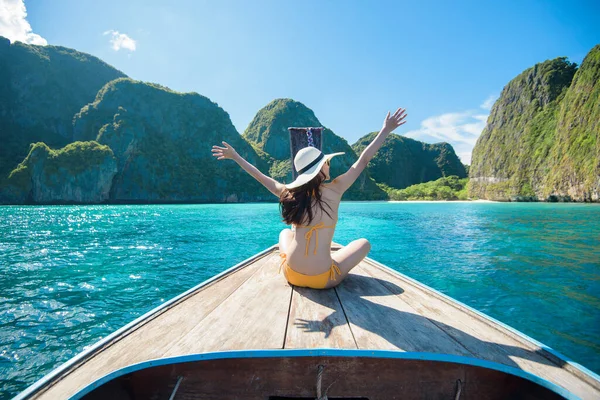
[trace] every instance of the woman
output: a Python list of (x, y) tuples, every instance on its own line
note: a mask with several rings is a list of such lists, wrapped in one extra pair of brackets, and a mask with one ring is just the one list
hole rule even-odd
[(282, 230), (279, 236), (279, 249), (285, 276), (289, 283), (293, 285), (321, 289), (331, 288), (337, 285), (348, 275), (349, 271), (363, 260), (370, 250), (370, 243), (365, 239), (356, 240), (332, 254), (331, 244), (338, 217), (338, 208), (343, 194), (355, 181), (381, 146), (388, 135), (399, 126), (405, 123), (405, 109), (399, 108), (392, 117), (388, 111), (381, 130), (373, 141), (365, 148), (357, 161), (344, 173), (329, 183), (323, 183), (329, 179), (330, 161), (333, 157), (344, 153), (325, 154), (313, 147), (307, 147), (299, 150), (293, 162), (299, 175), (294, 182), (284, 185), (265, 175), (245, 160), (228, 144), (224, 142), (225, 147), (213, 146), (212, 153), (218, 159), (233, 159), (247, 172), (279, 198), (283, 220), (293, 228)]

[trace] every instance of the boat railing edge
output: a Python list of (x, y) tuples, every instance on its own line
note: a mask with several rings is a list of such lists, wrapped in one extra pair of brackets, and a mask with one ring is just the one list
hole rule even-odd
[(485, 320), (491, 322), (490, 326), (494, 328), (495, 324), (509, 331), (524, 340), (534, 344), (540, 348), (544, 352), (548, 354), (547, 358), (551, 359), (556, 358), (560, 363), (564, 363), (572, 368), (570, 371), (583, 374), (587, 381), (591, 378), (592, 382), (587, 382), (600, 388), (600, 375), (599, 375), (552, 348), (534, 339), (514, 328), (476, 309), (453, 298), (425, 284), (387, 266), (366, 256), (364, 260), (369, 262), (376, 266), (389, 272), (400, 276), (420, 288), (433, 293), (438, 296), (451, 305), (458, 305), (475, 314)]
[(222, 278), (236, 270), (244, 267), (250, 264), (254, 261), (278, 249), (278, 244), (271, 246), (260, 252), (255, 254), (239, 263), (168, 300), (122, 327), (79, 353), (44, 376), (13, 398), (13, 400), (20, 400), (27, 399), (48, 384), (55, 383), (53, 380), (71, 368), (81, 363), (85, 362), (87, 358), (95, 353), (102, 348), (109, 345), (116, 339), (124, 333), (146, 321), (150, 317), (155, 315), (158, 316), (165, 310), (188, 297), (198, 290)]
[(568, 400), (582, 400), (567, 389), (532, 373), (521, 369), (491, 361), (459, 355), (422, 352), (408, 352), (392, 350), (348, 349), (324, 348), (311, 348), (309, 349), (259, 349), (231, 350), (191, 354), (151, 360), (134, 364), (114, 371), (96, 380), (85, 387), (72, 396), (70, 400), (78, 400), (98, 387), (123, 375), (148, 368), (187, 362), (216, 360), (221, 359), (297, 357), (317, 357), (321, 356), (342, 357), (379, 358), (445, 362), (479, 367), (498, 371), (528, 380), (546, 388), (560, 395)]

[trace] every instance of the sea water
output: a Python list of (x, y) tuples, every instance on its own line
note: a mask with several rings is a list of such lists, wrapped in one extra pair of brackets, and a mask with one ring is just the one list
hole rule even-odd
[[(283, 225), (275, 203), (264, 204), (92, 206), (12, 206), (0, 208), (0, 398), (11, 397), (87, 347), (171, 298), (276, 243)], [(369, 257), (424, 283), (527, 334), (595, 372), (600, 372), (600, 206), (581, 204), (432, 202), (428, 203), (342, 202), (334, 241), (344, 245), (357, 238), (367, 238), (372, 246)]]

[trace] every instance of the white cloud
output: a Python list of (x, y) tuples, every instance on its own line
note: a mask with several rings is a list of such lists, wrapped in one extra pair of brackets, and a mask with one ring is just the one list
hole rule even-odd
[(27, 16), (26, 8), (23, 0), (0, 0), (0, 36), (3, 36), (7, 38), (12, 42), (18, 41), (29, 44), (40, 45), (47, 45), (47, 40), (37, 34), (33, 33), (30, 25), (26, 18)]
[(480, 105), (480, 108), (490, 111), (492, 107), (495, 102), (498, 98), (498, 96), (496, 95), (490, 95), (484, 102), (484, 103)]
[[(407, 132), (405, 136), (413, 138), (430, 143), (440, 142), (441, 141), (450, 143), (463, 163), (470, 164), (472, 150), (478, 138), (485, 127), (489, 113), (484, 115), (480, 110), (468, 110), (462, 112), (448, 113), (430, 117), (421, 122), (421, 127), (417, 130)], [(489, 111), (497, 96), (489, 96), (479, 107), (489, 112)]]
[(136, 41), (131, 38), (127, 35), (114, 30), (109, 30), (104, 32), (104, 35), (111, 35), (110, 44), (111, 42), (112, 47), (115, 51), (119, 51), (122, 48), (127, 49), (131, 51), (136, 51)]

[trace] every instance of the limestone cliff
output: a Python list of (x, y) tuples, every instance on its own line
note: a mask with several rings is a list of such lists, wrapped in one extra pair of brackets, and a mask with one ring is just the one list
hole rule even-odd
[(555, 144), (549, 155), (548, 163), (552, 171), (544, 176), (538, 196), (542, 198), (551, 198), (581, 201), (600, 201), (600, 44), (587, 55), (573, 80), (557, 113)]
[[(465, 167), (460, 161), (451, 145), (447, 143), (428, 144), (392, 133), (387, 137), (382, 146), (369, 163), (368, 168), (371, 175), (375, 181), (397, 189), (402, 189), (415, 184), (436, 180), (442, 177), (455, 176), (462, 178), (466, 177)], [(379, 132), (371, 132), (357, 141), (352, 147), (356, 154), (360, 154), (375, 138)]]
[(197, 93), (178, 93), (156, 84), (145, 83), (123, 78), (111, 82), (101, 89), (94, 102), (83, 107), (74, 119), (74, 137), (78, 140), (96, 139), (100, 143), (107, 145), (114, 151), (118, 168), (111, 190), (110, 201), (118, 203), (139, 202), (201, 202), (274, 201), (275, 197), (231, 160), (216, 160), (211, 151), (212, 145), (221, 145), (221, 141), (227, 141), (246, 159), (264, 172), (268, 173), (268, 166), (236, 131), (227, 113), (215, 103)]
[(7, 176), (27, 155), (30, 143), (42, 141), (52, 147), (62, 147), (72, 141), (72, 117), (87, 103), (93, 101), (99, 89), (109, 81), (126, 75), (95, 57), (66, 47), (29, 45), (19, 42), (11, 43), (4, 36), (0, 38), (0, 187)]
[(108, 200), (113, 177), (117, 171), (115, 158), (111, 149), (95, 142), (74, 142), (58, 150), (52, 150), (46, 144), (39, 142), (31, 146), (29, 154), (25, 159), (11, 174), (8, 180), (11, 193), (21, 197), (19, 203), (39, 203), (43, 204), (62, 203), (93, 204), (102, 203)]
[(563, 57), (537, 64), (523, 72), (508, 84), (492, 108), (487, 124), (474, 149), (470, 171), (469, 196), (497, 200), (600, 201), (600, 45), (594, 47), (586, 57), (579, 69)]

